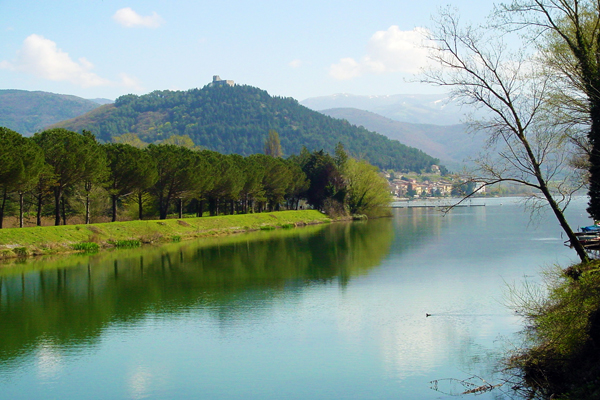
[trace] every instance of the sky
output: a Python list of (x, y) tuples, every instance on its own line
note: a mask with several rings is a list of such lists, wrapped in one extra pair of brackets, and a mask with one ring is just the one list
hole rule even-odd
[[(340, 93), (359, 95), (426, 94), (440, 92), (439, 88), (419, 83), (416, 74), (426, 61), (425, 51), (419, 46), (423, 31), (432, 25), (431, 16), (450, 2), (441, 0), (315, 1), (270, 1), (266, 0), (176, 1), (63, 0), (59, 1), (0, 0), (0, 89), (37, 90), (89, 98), (107, 98), (112, 100), (124, 94), (144, 94), (156, 90), (184, 90), (202, 87), (212, 81), (213, 75), (266, 90), (269, 94), (301, 100)], [(458, 8), (463, 21), (482, 22), (491, 10), (494, 2), (483, 0), (454, 0), (451, 5)]]

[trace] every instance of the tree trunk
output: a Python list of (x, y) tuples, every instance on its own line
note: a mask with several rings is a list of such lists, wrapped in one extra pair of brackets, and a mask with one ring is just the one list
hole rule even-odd
[(590, 262), (587, 252), (574, 233), (567, 221), (563, 213), (551, 194), (546, 181), (543, 177), (540, 167), (540, 164), (535, 156), (527, 139), (523, 133), (518, 137), (523, 144), (534, 169), (534, 174), (538, 182), (539, 187), (559, 222), (559, 223), (567, 235), (571, 244), (577, 253), (582, 263)]
[(55, 205), (55, 226), (59, 226), (61, 221), (60, 208), (61, 199), (62, 195), (62, 191), (60, 187), (55, 187), (54, 189)]
[(41, 220), (41, 216), (43, 204), (43, 195), (40, 193), (37, 197), (37, 207), (36, 220), (36, 224), (37, 226), (41, 226), (42, 224)]
[(178, 198), (178, 211), (179, 219), (182, 219), (183, 217), (183, 202), (182, 198)]
[(23, 228), (24, 212), (23, 207), (24, 209), (24, 194), (23, 192), (19, 192), (19, 227), (22, 228)]
[(85, 206), (85, 223), (86, 225), (90, 223), (90, 193), (93, 187), (92, 183), (89, 180), (85, 182), (84, 187), (86, 193)]
[(204, 212), (204, 200), (200, 200), (198, 203), (197, 215), (198, 217), (202, 217)]
[(159, 210), (160, 216), (158, 217), (162, 220), (167, 218), (169, 203), (169, 198), (167, 197), (168, 198), (161, 197), (159, 200)]
[(112, 196), (111, 194), (112, 206), (112, 222), (116, 222), (117, 218), (117, 209), (118, 195), (113, 194)]
[(211, 198), (208, 199), (209, 205), (209, 215), (212, 216), (216, 215), (215, 212), (215, 199), (211, 197)]
[(61, 199), (62, 209), (62, 213), (63, 225), (67, 225), (66, 214), (66, 209), (64, 196), (63, 195)]
[(85, 212), (85, 223), (86, 225), (90, 223), (90, 199), (89, 192), (90, 191), (86, 192)]
[(4, 228), (3, 227), (3, 221), (5, 208), (7, 197), (7, 190), (5, 187), (3, 193), (2, 198), (2, 202), (0, 206), (0, 229)]
[(139, 220), (143, 220), (143, 193), (144, 192), (140, 191), (138, 193), (138, 212), (139, 212), (138, 216)]
[(591, 110), (591, 128), (588, 137), (591, 148), (589, 159), (590, 166), (589, 171), (589, 201), (587, 210), (591, 217), (596, 221), (600, 220), (600, 101), (599, 99), (595, 105), (592, 101)]
[(551, 195), (548, 189), (544, 184), (541, 188), (551, 208), (559, 222), (559, 223), (565, 232), (572, 246), (576, 252), (580, 259), (582, 263), (589, 262), (589, 257), (585, 249), (577, 237), (574, 233), (567, 221), (563, 213)]

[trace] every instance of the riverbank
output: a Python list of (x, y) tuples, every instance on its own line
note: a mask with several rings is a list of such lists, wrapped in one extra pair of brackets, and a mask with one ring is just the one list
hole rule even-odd
[(331, 218), (315, 210), (299, 210), (268, 213), (232, 215), (226, 216), (157, 220), (149, 220), (105, 223), (96, 224), (4, 229), (0, 230), (0, 259), (85, 251), (95, 251), (103, 248), (122, 247), (133, 247), (145, 244), (180, 241), (195, 238), (223, 235), (250, 231), (286, 228), (332, 222)]
[(547, 274), (547, 285), (544, 292), (529, 287), (523, 292), (514, 294), (513, 306), (525, 319), (526, 323), (524, 348), (516, 351), (507, 361), (508, 370), (513, 372), (515, 379), (513, 388), (528, 398), (577, 399), (600, 399), (600, 318), (600, 261), (596, 260), (586, 264), (575, 265), (563, 270), (559, 268)]

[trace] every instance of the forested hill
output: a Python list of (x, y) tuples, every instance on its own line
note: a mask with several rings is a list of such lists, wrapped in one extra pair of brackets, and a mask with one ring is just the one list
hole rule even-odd
[(0, 90), (0, 126), (6, 127), (20, 133), (26, 137), (50, 125), (66, 119), (75, 117), (94, 109), (100, 105), (98, 102), (81, 98), (75, 96), (36, 91), (14, 90)]
[(118, 98), (114, 104), (105, 105), (80, 117), (59, 123), (52, 127), (60, 127), (79, 132), (83, 129), (90, 130), (102, 141), (110, 141), (113, 137), (128, 133), (134, 133), (145, 142), (158, 142), (173, 135), (188, 135), (198, 145), (223, 153), (237, 153), (243, 155), (262, 153), (269, 130), (274, 129), (279, 133), (284, 155), (299, 154), (304, 145), (310, 151), (323, 149), (333, 154), (337, 142), (342, 142), (351, 155), (364, 158), (381, 168), (408, 171), (420, 171), (440, 162), (421, 151), (344, 121), (329, 117), (300, 105), (295, 99), (270, 96), (267, 92), (250, 86), (238, 85), (232, 87), (226, 86), (206, 87), (184, 91), (156, 91), (143, 96), (128, 95)]

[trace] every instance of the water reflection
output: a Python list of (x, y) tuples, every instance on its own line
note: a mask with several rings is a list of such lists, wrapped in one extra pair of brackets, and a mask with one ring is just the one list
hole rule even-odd
[[(290, 230), (267, 232), (194, 242), (185, 242), (158, 247), (116, 251), (89, 256), (80, 255), (64, 258), (49, 258), (3, 267), (0, 272), (0, 363), (5, 367), (12, 364), (17, 365), (24, 355), (34, 353), (41, 373), (48, 377), (61, 365), (60, 346), (94, 346), (103, 330), (110, 326), (131, 324), (151, 314), (172, 316), (199, 309), (205, 310), (217, 321), (237, 320), (241, 318), (259, 318), (277, 298), (298, 295), (312, 284), (335, 283), (343, 287), (354, 277), (365, 273), (380, 262), (388, 253), (393, 238), (392, 221), (387, 218), (369, 223), (341, 223)], [(132, 391), (141, 394), (149, 373), (142, 370), (132, 373), (130, 379)]]

